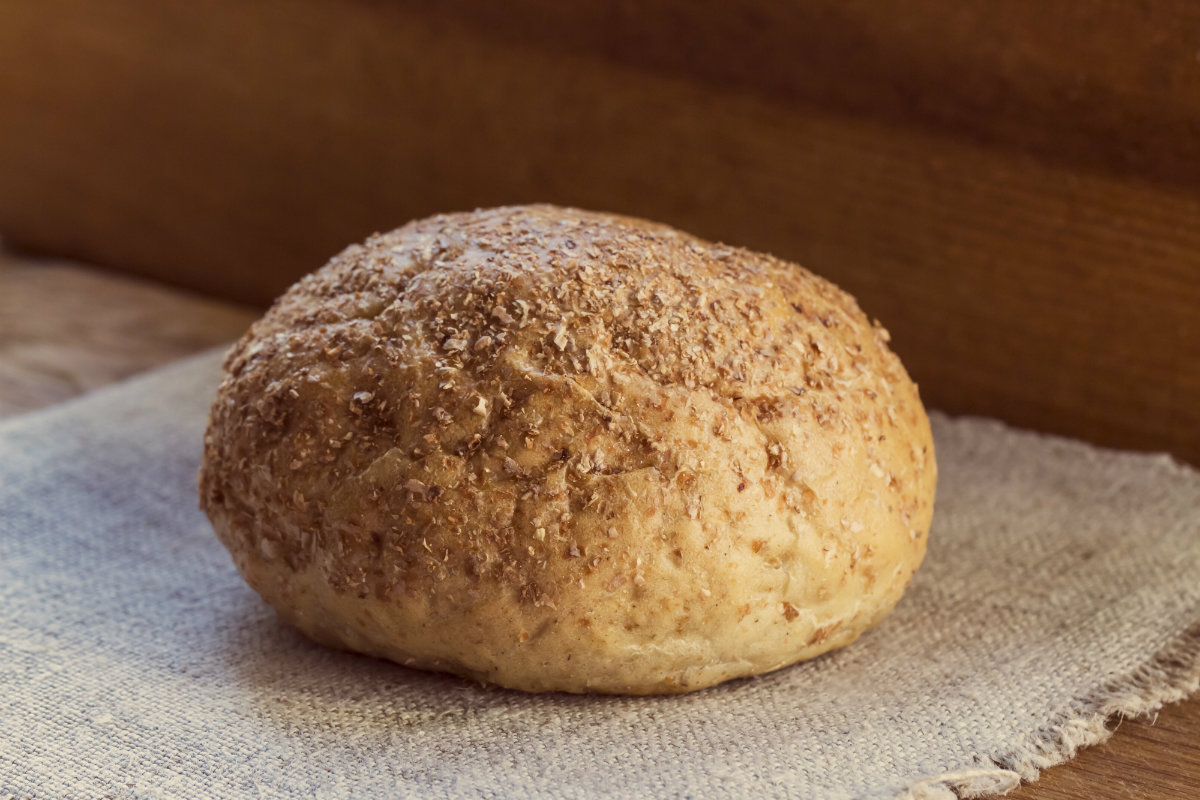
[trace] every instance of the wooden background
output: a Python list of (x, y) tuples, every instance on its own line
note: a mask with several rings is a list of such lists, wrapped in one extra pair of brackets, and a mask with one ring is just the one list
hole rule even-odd
[(695, 233), (788, 256), (839, 281), (893, 330), (897, 346), (932, 404), (1125, 447), (1166, 448), (1196, 463), (1200, 455), (1200, 5), (1188, 0), (1045, 2), (1033, 0), (914, 0), (900, 7), (871, 0), (704, 2), (452, 2), (443, 4), (324, 0), (180, 2), (50, 0), (0, 5), (0, 229), (16, 245), (88, 259), (235, 299), (261, 304), (350, 241), (431, 212), (541, 199), (670, 221)]
[[(434, 4), (385, 0), (213, 0), (204, 4), (142, 0), (0, 2), (0, 230), (10, 245), (77, 258), (258, 306), (349, 242), (431, 212), (541, 199), (658, 218), (698, 234), (791, 257), (843, 284), (887, 326), (929, 404), (1122, 447), (1163, 449), (1200, 464), (1200, 5), (1190, 1), (912, 0), (902, 5), (863, 0), (788, 2), (470, 0)], [(1200, 795), (1200, 702), (1191, 701), (1172, 726), (1147, 727), (1121, 758), (1088, 756), (1055, 774), (1082, 775), (1082, 788), (1057, 795), (1049, 778), (1021, 797), (1087, 797), (1122, 784)]]

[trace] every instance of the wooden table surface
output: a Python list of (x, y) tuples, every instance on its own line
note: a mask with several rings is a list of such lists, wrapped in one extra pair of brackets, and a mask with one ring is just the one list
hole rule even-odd
[[(73, 264), (17, 258), (0, 250), (0, 418), (46, 406), (237, 337), (258, 314), (253, 310)], [(1114, 735), (1105, 743), (1082, 751), (1072, 762), (1045, 771), (1037, 782), (1024, 785), (1008, 796), (1025, 800), (1089, 800), (1093, 798), (1189, 800), (1200, 798), (1200, 695), (1165, 708), (1147, 718), (1117, 720)]]

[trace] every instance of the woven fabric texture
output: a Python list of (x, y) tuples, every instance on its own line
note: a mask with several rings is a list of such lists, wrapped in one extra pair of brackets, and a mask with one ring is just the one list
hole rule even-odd
[(1106, 717), (1146, 711), (1196, 689), (1200, 660), (1200, 475), (1163, 457), (1116, 453), (972, 419), (933, 418), (941, 478), (928, 558), (895, 613), (852, 646), (808, 663), (690, 695), (653, 698), (534, 696), (494, 689), (318, 647), (282, 625), (243, 583), (197, 507), (195, 484), (203, 428), (218, 376), (219, 354), (209, 354), (57, 407), (0, 425), (0, 797), (24, 798), (678, 797), (943, 798), (1000, 792), (1106, 735)]

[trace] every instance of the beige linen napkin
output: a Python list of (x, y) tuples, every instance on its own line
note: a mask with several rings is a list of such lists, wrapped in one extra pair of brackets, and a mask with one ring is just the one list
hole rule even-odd
[(195, 477), (207, 408), (216, 385), (219, 355), (210, 354), (0, 427), (0, 798), (358, 798), (362, 797), (665, 798), (681, 797), (938, 798), (1003, 790), (1104, 737), (1106, 716), (1147, 711), (1196, 689), (1200, 660), (1200, 476), (1165, 457), (1124, 454), (1008, 429), (994, 422), (934, 416), (941, 480), (928, 560), (894, 614), (847, 649), (792, 668), (685, 696), (654, 698), (535, 696), (491, 689), (313, 645), (281, 624), (242, 582), (196, 506)]

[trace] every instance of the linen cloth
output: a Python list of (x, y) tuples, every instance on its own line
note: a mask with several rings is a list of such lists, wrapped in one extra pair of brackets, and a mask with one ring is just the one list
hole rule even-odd
[(197, 505), (195, 484), (206, 414), (218, 381), (220, 354), (210, 353), (92, 395), (0, 424), (0, 798), (387, 798), (673, 798), (678, 797), (933, 798), (1001, 792), (1105, 736), (1110, 714), (1146, 712), (1197, 689), (1200, 660), (1200, 475), (1163, 457), (1109, 452), (1071, 441), (1010, 430), (995, 422), (933, 415), (940, 479), (929, 556), (894, 613), (848, 648), (791, 668), (684, 696), (639, 698), (520, 694), (322, 648), (284, 626), (241, 580)]

